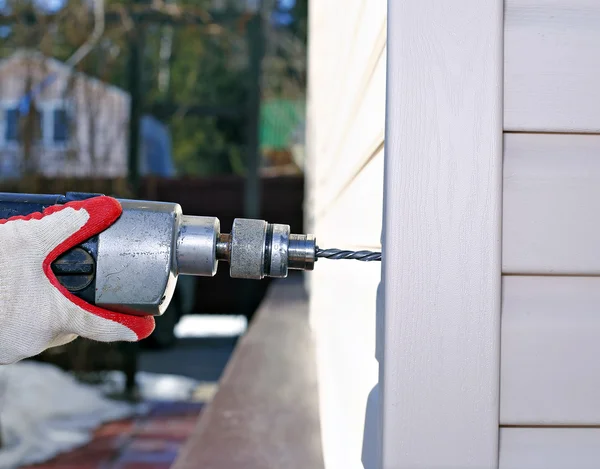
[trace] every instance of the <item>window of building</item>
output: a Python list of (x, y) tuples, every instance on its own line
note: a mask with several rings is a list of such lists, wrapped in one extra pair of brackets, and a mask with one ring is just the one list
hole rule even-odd
[(4, 131), (4, 143), (17, 143), (19, 140), (19, 110), (15, 107), (13, 108), (5, 108), (5, 113), (4, 118), (5, 122)]
[(52, 137), (52, 141), (54, 144), (58, 144), (67, 143), (69, 136), (69, 124), (68, 113), (65, 108), (56, 108), (52, 111), (53, 115)]
[(17, 103), (0, 103), (0, 145), (13, 147), (22, 144), (25, 139), (31, 143), (39, 144), (42, 137), (43, 130), (42, 125), (42, 116), (37, 107), (32, 105), (29, 109), (26, 114), (22, 114)]

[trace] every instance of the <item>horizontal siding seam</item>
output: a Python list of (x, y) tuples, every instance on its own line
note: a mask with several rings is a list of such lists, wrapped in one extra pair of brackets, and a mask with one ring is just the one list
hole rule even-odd
[[(356, 93), (354, 93), (355, 100), (352, 107), (343, 120), (343, 131), (335, 149), (339, 152), (339, 148), (345, 140), (350, 130), (352, 123), (358, 114), (358, 110), (364, 101), (367, 88), (371, 84), (377, 64), (382, 57), (386, 47), (387, 31), (385, 20), (374, 48), (375, 53), (371, 55), (371, 59), (367, 64), (365, 68), (366, 72)], [(323, 171), (324, 175), (317, 178), (317, 184), (328, 177), (327, 173), (337, 166), (338, 162), (344, 156), (330, 150), (326, 150), (327, 153), (333, 155), (326, 169)], [(336, 122), (340, 123), (341, 119)]]
[[(359, 7), (358, 12), (356, 15), (356, 20), (357, 20), (353, 26), (351, 35), (352, 41), (346, 42), (347, 48), (343, 50), (346, 52), (342, 58), (341, 56), (340, 60), (335, 68), (337, 71), (341, 71), (345, 72), (348, 68), (348, 64), (351, 63), (353, 55), (351, 51), (355, 48), (355, 44), (358, 36), (358, 30), (361, 24), (360, 20), (363, 12), (366, 6), (367, 0), (362, 0)], [(339, 94), (334, 95), (334, 99), (338, 98)], [(339, 91), (339, 87), (336, 87), (336, 91)]]
[(568, 277), (577, 278), (581, 277), (586, 278), (593, 278), (600, 277), (600, 273), (570, 273), (560, 272), (556, 273), (528, 272), (507, 272), (503, 271), (502, 274), (503, 277)]
[(543, 424), (501, 424), (499, 428), (505, 428), (509, 429), (513, 428), (534, 429), (595, 429), (600, 428), (600, 424), (581, 424), (583, 425), (567, 424), (564, 425), (558, 424), (547, 425)]
[(531, 130), (506, 130), (506, 129), (502, 132), (505, 134), (518, 134), (541, 135), (579, 135), (583, 136), (596, 135), (600, 135), (600, 131), (553, 131)]
[[(323, 83), (320, 84), (320, 88), (326, 90), (335, 89), (327, 101), (335, 103), (339, 101), (343, 87), (336, 86), (332, 86), (334, 80), (339, 76), (343, 77), (348, 68), (348, 64), (351, 63), (352, 55), (352, 50), (356, 42), (358, 35), (358, 31), (357, 31), (361, 24), (360, 17), (366, 5), (366, 0), (363, 0), (360, 5), (360, 9), (355, 22), (351, 41), (345, 43), (349, 48), (339, 51), (340, 59), (332, 69), (336, 71), (335, 77), (331, 73), (323, 79)], [(324, 112), (325, 122), (326, 126), (329, 123), (331, 112)], [(341, 56), (344, 52), (348, 52), (343, 57)], [(332, 46), (328, 43), (328, 47)]]
[(323, 209), (319, 210), (314, 214), (314, 218), (318, 220), (324, 216), (330, 210), (357, 178), (366, 167), (385, 147), (385, 138), (378, 138), (379, 143), (374, 146), (373, 150), (368, 153), (368, 156), (352, 174), (345, 184), (342, 185), (333, 198), (327, 202)]

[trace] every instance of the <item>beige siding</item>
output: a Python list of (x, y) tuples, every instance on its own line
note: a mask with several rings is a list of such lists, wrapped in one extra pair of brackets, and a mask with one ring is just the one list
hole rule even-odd
[(512, 428), (503, 428), (500, 433), (500, 469), (597, 469), (600, 458), (600, 428)]
[[(573, 426), (600, 426), (600, 305), (600, 277), (524, 276), (506, 276), (503, 283), (502, 349), (501, 411), (500, 422), (505, 425), (536, 426), (566, 425)], [(595, 462), (600, 466), (600, 458)]]
[(505, 0), (505, 112), (504, 121), (506, 130), (515, 131), (568, 132), (600, 132), (600, 56), (598, 49), (600, 42), (600, 3), (596, 0)]
[(508, 426), (501, 431), (500, 468), (583, 468), (600, 466), (599, 430), (586, 427), (600, 425), (600, 368), (596, 366), (600, 328), (600, 302), (598, 296), (600, 265), (600, 226), (597, 221), (600, 210), (600, 64), (600, 3), (594, 0), (505, 0), (504, 151), (503, 264), (504, 279), (501, 351), (501, 424)]
[(504, 207), (503, 230), (503, 272), (511, 274), (580, 275), (600, 275), (600, 226), (597, 221), (600, 210), (600, 135), (509, 133), (505, 135), (504, 152)]
[[(381, 249), (381, 238), (383, 189), (383, 145), (385, 116), (386, 30), (386, 0), (325, 0), (310, 3), (309, 71), (307, 199), (307, 221), (321, 247), (328, 247)], [(375, 462), (376, 431), (368, 430), (365, 443), (365, 424), (376, 416), (372, 390), (378, 380), (378, 363), (375, 355), (376, 333), (376, 306), (381, 267), (380, 263), (366, 264), (354, 262), (321, 260), (317, 269), (308, 276), (311, 295), (311, 318), (317, 341), (320, 401), (325, 463), (328, 468), (361, 469), (364, 452), (365, 467), (371, 468)]]

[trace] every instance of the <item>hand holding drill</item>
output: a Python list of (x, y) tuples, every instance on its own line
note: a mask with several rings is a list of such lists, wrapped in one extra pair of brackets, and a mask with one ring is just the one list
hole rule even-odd
[(121, 205), (113, 198), (97, 197), (49, 207), (44, 212), (0, 221), (0, 364), (8, 364), (37, 354), (48, 348), (65, 344), (80, 336), (103, 342), (118, 341), (134, 341), (147, 337), (155, 329), (153, 316), (135, 316), (111, 311), (83, 301), (60, 284), (50, 266), (59, 256), (85, 240), (103, 231), (114, 223), (122, 213)]

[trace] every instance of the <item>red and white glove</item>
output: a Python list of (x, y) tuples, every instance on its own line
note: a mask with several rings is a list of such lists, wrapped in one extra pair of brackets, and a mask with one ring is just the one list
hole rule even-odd
[(42, 213), (35, 213), (25, 217), (16, 217), (0, 221), (0, 364), (8, 364), (36, 355), (48, 348), (65, 344), (80, 336), (101, 342), (124, 341), (137, 341), (150, 335), (154, 328), (154, 318), (147, 316), (127, 315), (103, 309), (90, 304), (73, 295), (59, 283), (51, 269), (52, 262), (64, 252), (106, 229), (117, 220), (122, 211), (120, 204), (113, 198), (101, 196), (85, 200), (50, 207)]

